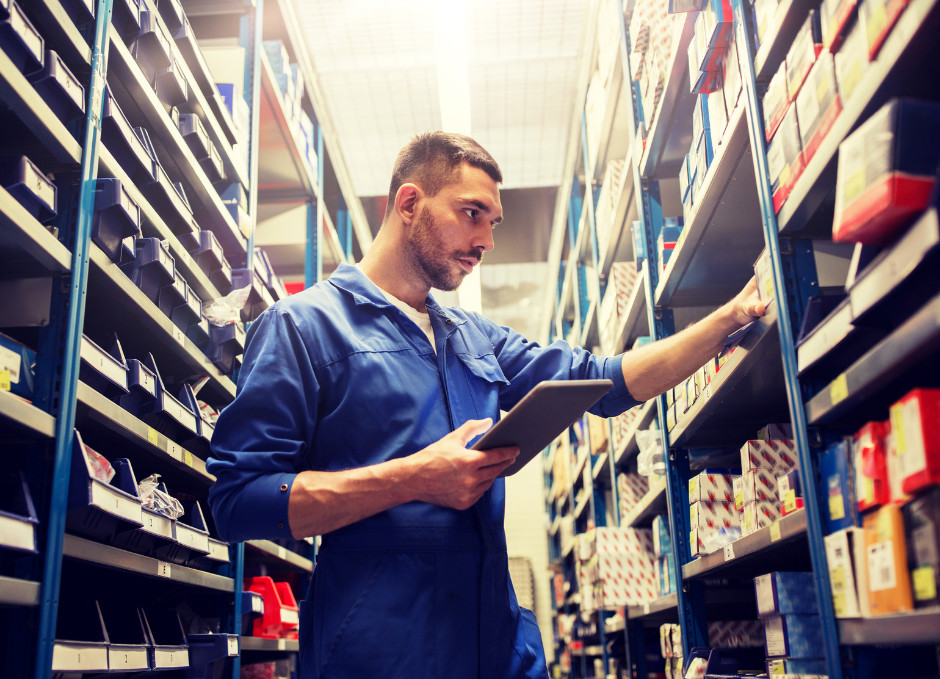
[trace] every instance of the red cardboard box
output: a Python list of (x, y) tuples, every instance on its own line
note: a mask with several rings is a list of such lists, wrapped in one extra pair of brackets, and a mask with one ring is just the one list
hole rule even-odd
[(902, 480), (902, 488), (905, 493), (913, 493), (930, 485), (940, 483), (940, 389), (914, 389), (890, 408), (891, 422), (900, 463), (899, 470)]
[(869, 58), (874, 60), (888, 35), (902, 12), (909, 5), (909, 0), (863, 0), (859, 6), (859, 23), (864, 26), (869, 48)]
[(786, 68), (785, 60), (770, 82), (762, 100), (762, 106), (765, 130), (765, 137), (768, 142), (772, 139), (777, 129), (783, 120), (787, 107), (790, 102), (788, 95)]
[(842, 108), (835, 75), (833, 56), (825, 51), (818, 57), (796, 99), (797, 113), (800, 128), (804, 165), (808, 165), (817, 149), (841, 112)]
[(853, 444), (853, 463), (855, 475), (855, 489), (859, 511), (865, 511), (888, 503), (890, 499), (885, 440), (885, 422), (870, 422), (855, 433)]

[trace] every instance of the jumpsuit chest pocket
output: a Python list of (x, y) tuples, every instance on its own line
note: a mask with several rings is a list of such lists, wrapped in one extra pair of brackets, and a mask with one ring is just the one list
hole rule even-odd
[(468, 333), (455, 333), (450, 346), (455, 355), (448, 357), (452, 366), (451, 370), (456, 379), (451, 381), (451, 394), (453, 402), (463, 407), (457, 422), (458, 426), (468, 419), (481, 419), (489, 417), (498, 420), (500, 407), (499, 402), (500, 390), (509, 384), (494, 353), (492, 344), (480, 333), (472, 331)]

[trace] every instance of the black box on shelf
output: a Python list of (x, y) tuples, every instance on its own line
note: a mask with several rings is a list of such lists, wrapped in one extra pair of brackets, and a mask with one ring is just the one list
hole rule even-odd
[(53, 673), (74, 673), (107, 672), (109, 668), (108, 647), (108, 639), (100, 609), (96, 601), (71, 601), (67, 599), (60, 604), (51, 668)]
[(915, 609), (936, 606), (940, 603), (938, 591), (940, 584), (940, 486), (932, 486), (926, 491), (913, 498), (902, 508), (907, 547), (908, 565), (913, 585)]
[(136, 132), (127, 120), (110, 91), (107, 87), (103, 105), (101, 140), (119, 165), (135, 181), (149, 182), (153, 180), (155, 163), (149, 136), (143, 128), (137, 128)]
[(100, 464), (95, 461), (102, 459), (99, 454), (85, 446), (77, 429), (74, 434), (66, 520), (66, 527), (69, 532), (92, 538), (99, 541), (110, 542), (117, 531), (137, 528), (142, 525), (142, 512), (135, 479), (129, 462), (120, 469), (113, 469), (114, 475), (110, 482), (103, 477)]
[(115, 334), (110, 351), (106, 351), (83, 334), (80, 347), (81, 364), (79, 378), (83, 382), (96, 391), (110, 398), (115, 398), (128, 393), (127, 382), (127, 365), (121, 345)]
[(128, 672), (145, 671), (150, 669), (150, 645), (137, 609), (129, 605), (126, 600), (115, 598), (108, 600), (103, 599), (99, 602), (106, 633), (108, 641), (108, 663), (110, 672)]
[(189, 667), (189, 650), (185, 633), (177, 611), (151, 610), (140, 609), (141, 618), (150, 643), (150, 663), (153, 670), (184, 669)]
[(168, 247), (165, 243), (155, 238), (138, 238), (135, 242), (135, 262), (131, 265), (129, 276), (134, 284), (155, 304), (159, 302), (160, 291), (164, 286), (172, 284), (175, 279), (175, 260), (169, 252)]
[(186, 103), (188, 96), (188, 84), (177, 66), (175, 58), (171, 52), (170, 66), (158, 70), (154, 78), (154, 88), (158, 98), (165, 107), (175, 107)]
[(203, 230), (198, 233), (199, 243), (191, 252), (200, 267), (209, 277), (214, 286), (224, 295), (232, 288), (232, 270), (224, 255), (221, 245), (213, 232), (207, 230)]
[(154, 361), (152, 355), (148, 355), (148, 362), (143, 362), (136, 359), (128, 359), (128, 394), (120, 396), (118, 403), (123, 409), (135, 416), (139, 415), (141, 406), (154, 400), (157, 395), (156, 375), (153, 369)]
[(57, 53), (46, 49), (43, 68), (28, 77), (34, 88), (48, 105), (59, 120), (66, 123), (83, 116), (85, 112), (84, 89), (77, 78), (70, 71)]
[(141, 11), (139, 16), (140, 22), (140, 30), (130, 46), (130, 51), (148, 83), (153, 86), (157, 73), (171, 66), (171, 53), (169, 39), (164, 33), (155, 14), (150, 11)]
[(126, 42), (130, 36), (136, 35), (140, 29), (140, 7), (139, 0), (114, 0), (112, 10), (111, 27), (122, 40)]
[(28, 75), (42, 69), (44, 61), (44, 43), (40, 34), (28, 19), (23, 11), (15, 1), (10, 0), (8, 11), (8, 18), (0, 23), (0, 48), (9, 58), (21, 73)]
[(47, 222), (53, 219), (57, 213), (57, 188), (50, 180), (46, 178), (37, 166), (25, 156), (0, 158), (0, 184), (32, 215), (40, 222)]
[(36, 554), (38, 553), (36, 530), (39, 523), (38, 518), (25, 477), (21, 471), (8, 471), (0, 477), (0, 549), (4, 549)]
[(120, 262), (123, 242), (126, 238), (135, 237), (140, 234), (140, 208), (130, 197), (119, 179), (97, 179), (96, 184), (93, 222), (92, 229), (92, 241), (115, 262)]

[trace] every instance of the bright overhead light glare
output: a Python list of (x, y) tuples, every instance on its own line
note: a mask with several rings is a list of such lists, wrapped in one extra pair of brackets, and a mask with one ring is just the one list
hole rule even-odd
[(465, 0), (437, 0), (434, 4), (434, 39), (442, 130), (464, 134), (470, 136), (471, 132), (471, 120), (465, 12)]

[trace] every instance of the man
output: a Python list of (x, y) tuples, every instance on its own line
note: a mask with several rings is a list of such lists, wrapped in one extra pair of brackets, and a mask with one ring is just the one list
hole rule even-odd
[(341, 265), (329, 280), (270, 308), (251, 327), (235, 400), (221, 413), (213, 439), (214, 458), (207, 466), (217, 478), (209, 499), (222, 538), (228, 540), (323, 536), (311, 589), (301, 605), (301, 670), (303, 678), (546, 678), (542, 641), (532, 612), (519, 608), (509, 579), (503, 519), (505, 485), (498, 476), (519, 454), (515, 447), (475, 452), (466, 447), (541, 380), (608, 378), (616, 385), (590, 412), (610, 418), (678, 383), (719, 352), (727, 335), (764, 313), (753, 281), (730, 303), (684, 332), (623, 357), (600, 358), (560, 341), (543, 348), (473, 312), (439, 307), (428, 293), (432, 287), (453, 291), (493, 247), (492, 229), (502, 218), (498, 185), (503, 180), (497, 163), (476, 141), (461, 135), (436, 132), (417, 136), (400, 152), (394, 168), (386, 214), (375, 242), (358, 267)]

